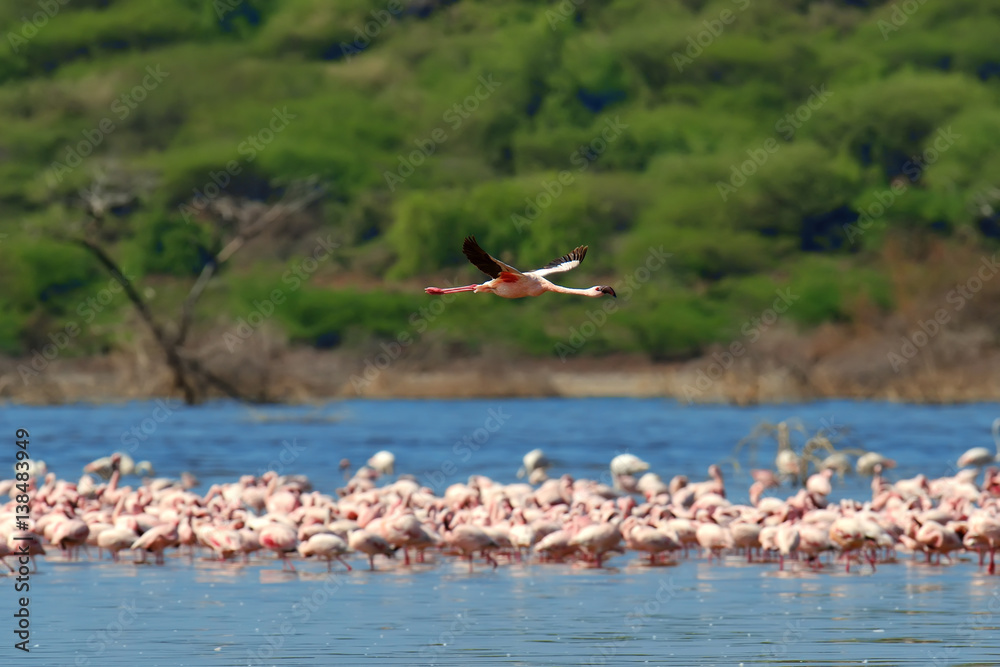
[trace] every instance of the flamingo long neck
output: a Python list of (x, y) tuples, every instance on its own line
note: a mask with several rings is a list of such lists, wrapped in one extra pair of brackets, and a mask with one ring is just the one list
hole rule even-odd
[(570, 288), (552, 283), (551, 286), (547, 286), (548, 291), (567, 294), (571, 294), (594, 297), (595, 295), (592, 293), (590, 288)]

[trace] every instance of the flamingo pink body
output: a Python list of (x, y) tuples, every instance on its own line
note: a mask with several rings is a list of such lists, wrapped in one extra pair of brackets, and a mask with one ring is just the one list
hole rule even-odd
[(845, 558), (845, 571), (849, 572), (851, 552), (862, 548), (865, 539), (860, 521), (855, 516), (842, 516), (834, 521), (830, 528), (829, 533), (830, 540), (840, 548)]
[(85, 543), (89, 534), (90, 530), (88, 526), (82, 519), (72, 518), (59, 522), (53, 531), (50, 541), (54, 544), (67, 551), (72, 557), (76, 549)]
[(144, 533), (132, 544), (131, 549), (154, 552), (157, 564), (164, 564), (164, 549), (179, 546), (179, 537), (177, 529), (178, 522), (163, 524), (152, 528)]
[(259, 540), (262, 547), (276, 552), (283, 562), (283, 570), (287, 565), (291, 570), (295, 570), (294, 566), (288, 559), (288, 553), (296, 551), (298, 542), (296, 530), (290, 526), (283, 523), (272, 523), (261, 529)]
[(497, 548), (497, 544), (489, 534), (478, 526), (467, 524), (458, 525), (450, 534), (445, 536), (445, 542), (450, 546), (458, 550), (462, 555), (468, 559), (470, 572), (472, 568), (472, 559), (475, 552), (480, 551), (488, 562), (492, 563), (495, 570), (497, 562), (489, 555), (488, 550)]
[(130, 549), (138, 536), (132, 531), (127, 529), (113, 527), (102, 531), (98, 536), (97, 541), (98, 546), (111, 552), (113, 561), (119, 561), (119, 552), (124, 549)]
[(374, 556), (380, 554), (384, 555), (390, 558), (394, 557), (394, 551), (390, 544), (382, 537), (364, 529), (359, 529), (350, 533), (348, 543), (351, 550), (358, 551), (366, 554), (369, 558), (370, 570), (374, 571)]
[(617, 548), (623, 538), (617, 524), (604, 522), (590, 525), (583, 528), (570, 540), (570, 545), (577, 546), (594, 558), (598, 568), (602, 567), (603, 559), (608, 552)]
[(657, 555), (665, 551), (674, 551), (683, 548), (678, 538), (666, 531), (645, 524), (637, 523), (634, 517), (629, 517), (623, 522), (621, 530), (628, 548), (648, 554), (650, 564), (655, 564)]
[(328, 572), (332, 567), (332, 561), (335, 559), (345, 565), (349, 572), (352, 568), (342, 557), (348, 550), (348, 543), (338, 536), (330, 533), (319, 533), (312, 536), (305, 542), (299, 544), (298, 550), (301, 555), (306, 558), (314, 555), (327, 561)]
[[(325, 560), (329, 572), (335, 559), (350, 568), (345, 555), (351, 548), (368, 556), (372, 570), (376, 554), (392, 557), (397, 550), (445, 547), (442, 553), (467, 560), (471, 569), (480, 553), (489, 565), (519, 560), (524, 548), (545, 557), (540, 560), (602, 565), (609, 554), (628, 549), (657, 565), (660, 553), (702, 545), (713, 561), (738, 549), (761, 549), (765, 557), (776, 556), (782, 569), (799, 555), (806, 566), (822, 571), (821, 554), (828, 551), (845, 558), (845, 570), (861, 556), (872, 565), (892, 560), (897, 550), (949, 563), (956, 552), (976, 553), (984, 573), (995, 574), (995, 552), (1000, 546), (1000, 469), (969, 470), (931, 480), (923, 474), (891, 483), (881, 476), (885, 458), (865, 453), (873, 477), (870, 502), (845, 499), (833, 504), (827, 500), (832, 474), (829, 470), (812, 476), (803, 488), (787, 498), (760, 495), (777, 484), (775, 473), (755, 471), (752, 499), (727, 499), (721, 472), (713, 465), (709, 481), (691, 483), (677, 474), (667, 488), (648, 464), (631, 455), (619, 454), (609, 472), (634, 481), (635, 494), (617, 492), (605, 482), (564, 475), (535, 487), (521, 483), (505, 484), (476, 473), (438, 493), (405, 474), (390, 483), (378, 483), (375, 469), (362, 466), (335, 496), (313, 490), (306, 479), (269, 472), (213, 486), (203, 496), (172, 480), (148, 479), (139, 487), (118, 487), (120, 457), (109, 457), (110, 480), (106, 487), (60, 480), (52, 473), (33, 491), (25, 529), (8, 535), (0, 525), (0, 559), (9, 554), (43, 555), (50, 546), (68, 548), (85, 543), (109, 551), (117, 562), (123, 549), (154, 553), (161, 564), (166, 550), (186, 544), (193, 561), (195, 549), (211, 550), (217, 558), (228, 559), (266, 548), (278, 554), (287, 568), (291, 552)], [(369, 459), (372, 464), (393, 459), (387, 454)], [(384, 462), (378, 465), (384, 474), (395, 474)], [(9, 494), (15, 487), (0, 481)]]
[(544, 277), (549, 274), (568, 271), (580, 265), (586, 254), (587, 246), (580, 246), (570, 253), (551, 262), (544, 267), (533, 271), (523, 272), (489, 255), (479, 246), (474, 237), (465, 238), (462, 251), (470, 261), (492, 279), (484, 283), (450, 288), (426, 287), (425, 292), (429, 294), (440, 295), (463, 292), (484, 293), (492, 293), (505, 298), (537, 297), (546, 292), (581, 295), (598, 298), (607, 295), (616, 297), (614, 290), (608, 286), (596, 286), (584, 289), (564, 287), (553, 283)]

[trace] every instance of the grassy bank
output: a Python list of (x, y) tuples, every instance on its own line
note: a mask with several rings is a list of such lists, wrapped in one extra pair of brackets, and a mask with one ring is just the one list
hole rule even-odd
[[(905, 10), (884, 2), (529, 2), (244, 1), (237, 3), (119, 0), (68, 2), (51, 15), (21, 0), (0, 8), (0, 25), (16, 37), (0, 47), (0, 246), (0, 353), (29, 358), (72, 325), (80, 328), (59, 356), (66, 359), (130, 350), (139, 335), (127, 301), (93, 257), (69, 241), (89, 220), (85, 201), (97, 192), (124, 195), (103, 214), (99, 237), (158, 313), (171, 320), (205, 262), (224, 244), (231, 222), (209, 214), (206, 201), (271, 202), (295, 180), (314, 177), (328, 188), (323, 199), (285, 220), (237, 254), (197, 304), (195, 331), (211, 345), (242, 319), (263, 320), (281, 343), (362, 357), (369, 348), (408, 335), (471, 357), (497, 347), (512, 355), (551, 359), (625, 354), (660, 362), (683, 362), (775, 329), (760, 324), (785, 294), (779, 325), (805, 336), (826, 325), (862, 338), (868, 330), (917, 327), (951, 291), (975, 278), (976, 262), (998, 251), (1000, 188), (1000, 65), (994, 47), (1000, 10), (969, 0)], [(565, 279), (574, 286), (607, 283), (628, 294), (598, 326), (595, 303), (548, 296), (518, 304), (469, 297), (432, 312), (423, 285), (480, 281), (459, 252), (465, 234), (476, 234), (483, 246), (522, 268), (536, 267), (582, 243), (591, 246), (585, 265)], [(997, 324), (997, 302), (984, 287), (944, 327), (966, 333)], [(321, 237), (339, 244), (328, 260), (308, 272), (302, 268)], [(266, 315), (259, 306), (277, 289), (285, 298)], [(657, 252), (670, 257), (650, 269)]]

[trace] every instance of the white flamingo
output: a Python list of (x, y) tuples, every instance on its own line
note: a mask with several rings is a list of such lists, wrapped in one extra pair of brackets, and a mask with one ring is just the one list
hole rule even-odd
[(541, 268), (531, 271), (523, 272), (491, 256), (480, 247), (472, 235), (463, 240), (463, 252), (470, 262), (493, 279), (481, 284), (450, 288), (426, 287), (425, 293), (440, 295), (460, 292), (493, 293), (504, 298), (536, 297), (546, 292), (581, 295), (591, 297), (616, 296), (615, 291), (609, 286), (596, 286), (589, 288), (569, 288), (554, 284), (544, 277), (550, 274), (568, 271), (580, 265), (586, 254), (587, 246), (581, 246)]
[(858, 458), (856, 465), (856, 469), (859, 475), (872, 476), (876, 473), (876, 466), (880, 466), (881, 469), (887, 469), (895, 467), (895, 461), (887, 458), (876, 452), (867, 452)]
[(996, 447), (996, 452), (992, 452), (985, 447), (976, 447), (968, 449), (958, 460), (957, 467), (961, 468), (968, 467), (975, 467), (979, 468), (1000, 461), (1000, 418), (996, 418), (992, 424), (992, 432)]
[[(551, 464), (542, 449), (537, 448), (524, 455), (522, 460), (523, 466), (516, 472), (519, 479), (527, 475), (530, 481), (533, 477), (537, 480), (539, 476), (538, 472), (544, 475), (544, 472)], [(543, 475), (540, 481), (545, 481)]]
[(382, 475), (390, 475), (394, 474), (395, 455), (386, 450), (381, 450), (368, 459), (367, 465)]

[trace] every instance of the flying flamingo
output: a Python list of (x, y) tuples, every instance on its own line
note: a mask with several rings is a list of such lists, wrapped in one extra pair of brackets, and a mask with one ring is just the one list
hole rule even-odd
[(568, 271), (580, 265), (586, 254), (587, 246), (581, 246), (541, 268), (531, 271), (523, 272), (491, 256), (480, 247), (472, 235), (464, 239), (463, 252), (472, 264), (493, 279), (484, 283), (452, 288), (425, 287), (425, 293), (438, 295), (462, 292), (490, 292), (504, 298), (536, 297), (547, 291), (568, 294), (575, 294), (591, 297), (616, 296), (615, 291), (609, 286), (596, 286), (589, 288), (569, 288), (554, 284), (544, 277), (550, 274)]

